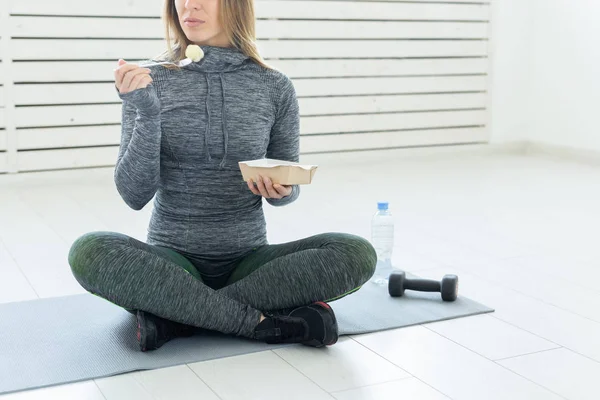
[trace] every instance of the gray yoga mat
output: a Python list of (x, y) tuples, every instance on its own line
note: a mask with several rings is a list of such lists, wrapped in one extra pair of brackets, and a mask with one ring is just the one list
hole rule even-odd
[[(153, 369), (255, 352), (281, 347), (207, 331), (200, 332), (191, 338), (175, 339), (156, 351), (141, 353), (137, 347), (135, 319), (133, 315), (105, 300), (90, 294), (70, 296), (5, 304), (0, 306), (0, 394), (17, 391), (75, 382), (110, 376), (137, 370)], [(405, 297), (393, 298), (388, 295), (387, 288), (368, 283), (362, 289), (351, 295), (331, 303), (336, 313), (341, 334), (359, 334), (490, 312), (494, 310), (472, 300), (462, 297), (452, 303), (446, 303), (441, 300), (439, 293), (406, 292)]]

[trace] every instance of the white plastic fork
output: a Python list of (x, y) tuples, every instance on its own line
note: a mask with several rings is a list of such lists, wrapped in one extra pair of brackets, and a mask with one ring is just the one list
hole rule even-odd
[(183, 67), (192, 63), (192, 60), (188, 58), (182, 60), (176, 64), (172, 62), (167, 62), (169, 61), (141, 65), (139, 66), (144, 68), (162, 65), (176, 65), (180, 67)]

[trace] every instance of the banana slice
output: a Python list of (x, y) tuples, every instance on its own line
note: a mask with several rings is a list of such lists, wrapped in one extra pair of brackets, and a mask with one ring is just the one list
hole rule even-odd
[(200, 46), (196, 45), (188, 45), (185, 52), (186, 57), (190, 59), (194, 62), (198, 62), (199, 61), (204, 57), (204, 53)]

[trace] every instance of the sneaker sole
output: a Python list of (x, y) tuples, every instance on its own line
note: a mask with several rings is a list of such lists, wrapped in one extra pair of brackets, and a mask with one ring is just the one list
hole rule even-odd
[(326, 331), (324, 341), (325, 342), (314, 347), (321, 347), (334, 345), (338, 340), (338, 329), (337, 320), (334, 313), (332, 308), (327, 303), (323, 302), (316, 302), (315, 305), (318, 305), (327, 310), (326, 316), (325, 318), (327, 323), (326, 326)]
[(143, 353), (147, 351), (146, 345), (147, 341), (147, 332), (145, 328), (146, 325), (145, 320), (143, 313), (138, 311), (136, 315), (137, 319), (137, 337), (140, 349)]

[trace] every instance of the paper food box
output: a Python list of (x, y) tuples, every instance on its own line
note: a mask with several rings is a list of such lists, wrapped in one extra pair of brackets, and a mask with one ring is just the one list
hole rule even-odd
[(252, 178), (253, 182), (257, 180), (259, 175), (269, 177), (274, 184), (289, 185), (310, 184), (317, 168), (317, 165), (305, 165), (298, 163), (265, 158), (263, 159), (239, 162), (239, 166), (245, 182)]

